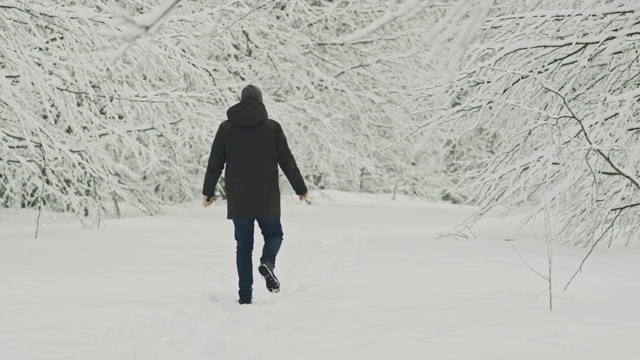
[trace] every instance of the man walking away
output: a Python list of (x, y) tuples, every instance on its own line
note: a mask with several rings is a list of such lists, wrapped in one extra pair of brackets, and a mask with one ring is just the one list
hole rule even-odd
[(280, 219), (281, 215), (280, 194), (278, 180), (278, 164), (302, 202), (308, 197), (307, 188), (288, 145), (281, 125), (268, 117), (260, 89), (252, 84), (242, 89), (240, 101), (227, 110), (228, 119), (220, 124), (214, 139), (205, 175), (203, 190), (203, 206), (207, 207), (215, 201), (214, 190), (224, 168), (225, 172), (225, 187), (227, 199), (227, 218), (233, 220), (237, 244), (236, 253), (236, 262), (239, 280), (239, 304), (252, 304), (253, 269), (252, 256), (254, 238), (254, 225), (256, 220), (264, 238), (264, 245), (258, 270), (265, 280), (267, 289), (274, 294), (280, 291), (280, 284), (274, 272), (276, 260), (283, 238), (283, 233)]

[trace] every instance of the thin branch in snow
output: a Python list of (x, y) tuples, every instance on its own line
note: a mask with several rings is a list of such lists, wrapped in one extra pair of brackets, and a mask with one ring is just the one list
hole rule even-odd
[(610, 223), (608, 227), (604, 230), (600, 236), (592, 245), (590, 249), (586, 255), (581, 262), (578, 268), (564, 287), (565, 292), (575, 278), (582, 270), (584, 265), (602, 239), (603, 239), (610, 230), (612, 230), (617, 220), (622, 212), (618, 211), (613, 219)]
[(621, 211), (632, 208), (639, 207), (640, 207), (640, 203), (634, 203), (636, 204), (631, 204), (615, 208), (614, 208), (610, 211)]
[(549, 278), (536, 270), (525, 260), (517, 250), (515, 246), (512, 242), (512, 247), (514, 251), (518, 257), (522, 262), (524, 264), (535, 274), (541, 278), (547, 281), (549, 281)]

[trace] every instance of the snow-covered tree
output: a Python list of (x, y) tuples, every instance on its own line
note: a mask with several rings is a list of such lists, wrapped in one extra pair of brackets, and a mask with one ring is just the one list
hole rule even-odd
[[(191, 187), (179, 185), (191, 182), (190, 175), (195, 169), (189, 150), (199, 149), (206, 135), (193, 131), (192, 123), (199, 121), (206, 107), (196, 100), (205, 94), (187, 90), (189, 80), (193, 75), (184, 68), (188, 64), (175, 61), (152, 62), (157, 53), (141, 54), (136, 62), (129, 58), (112, 67), (99, 52), (102, 39), (95, 33), (98, 26), (116, 26), (111, 15), (77, 2), (55, 7), (15, 1), (3, 3), (0, 9), (1, 35), (4, 46), (0, 60), (0, 115), (2, 143), (0, 150), (0, 199), (4, 207), (29, 207), (44, 206), (56, 210), (73, 212), (95, 220), (103, 210), (119, 213), (122, 202), (132, 204), (149, 213), (157, 212), (163, 200), (184, 200), (193, 194)], [(135, 71), (144, 66), (148, 71)]]
[(270, 116), (283, 124), (304, 173), (312, 187), (368, 191), (398, 191), (433, 196), (423, 161), (432, 161), (422, 139), (414, 138), (391, 148), (387, 146), (401, 139), (407, 129), (415, 128), (416, 117), (403, 104), (410, 100), (399, 90), (417, 87), (433, 74), (430, 30), (426, 24), (435, 24), (448, 9), (428, 2), (348, 1), (151, 1), (24, 1), (8, 0), (0, 4), (0, 37), (5, 45), (0, 51), (0, 205), (7, 207), (42, 207), (89, 216), (88, 223), (104, 212), (119, 214), (124, 203), (134, 205), (148, 213), (156, 213), (163, 203), (184, 201), (199, 195), (205, 163), (213, 133), (243, 86), (252, 83), (262, 87)]
[[(448, 129), (446, 155), (452, 159), (459, 177), (457, 191), (471, 202), (481, 206), (480, 215), (499, 205), (507, 209), (533, 200), (539, 203), (539, 210), (552, 211), (557, 222), (560, 241), (584, 246), (608, 242), (628, 243), (638, 239), (640, 232), (637, 224), (640, 219), (640, 75), (640, 5), (634, 1), (577, 1), (566, 3), (538, 1), (533, 8), (506, 1), (496, 1), (463, 56), (455, 78), (444, 85), (448, 97), (442, 108), (423, 124), (423, 130)], [(438, 96), (437, 90), (422, 95)]]

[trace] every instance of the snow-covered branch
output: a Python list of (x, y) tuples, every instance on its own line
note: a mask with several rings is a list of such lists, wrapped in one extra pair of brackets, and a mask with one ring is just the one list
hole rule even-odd
[(179, 4), (181, 0), (165, 0), (165, 2), (154, 10), (146, 14), (134, 17), (119, 9), (110, 9), (102, 8), (103, 11), (110, 11), (113, 17), (129, 27), (127, 31), (107, 32), (103, 32), (102, 35), (108, 35), (121, 40), (122, 43), (118, 50), (112, 56), (112, 60), (119, 59), (140, 37), (156, 32), (162, 21), (166, 19), (174, 8)]
[[(549, 2), (549, 8), (501, 13), (496, 9), (487, 19), (473, 43), (464, 54), (461, 69), (447, 89), (451, 108), (424, 126), (427, 132), (436, 126), (452, 128), (447, 151), (458, 155), (452, 157), (460, 182), (457, 188), (469, 201), (481, 206), (480, 216), (498, 205), (509, 209), (524, 203), (536, 202), (543, 197), (549, 201), (539, 202), (539, 211), (553, 211), (559, 233), (559, 241), (586, 246), (600, 243), (605, 235), (624, 243), (632, 242), (640, 233), (634, 224), (637, 220), (637, 204), (640, 200), (640, 152), (638, 132), (628, 130), (636, 128), (640, 109), (637, 93), (640, 70), (637, 24), (640, 20), (640, 9), (636, 3), (618, 7), (590, 2), (577, 2), (574, 8), (556, 9), (557, 5)], [(616, 217), (610, 216), (611, 211), (617, 211)]]

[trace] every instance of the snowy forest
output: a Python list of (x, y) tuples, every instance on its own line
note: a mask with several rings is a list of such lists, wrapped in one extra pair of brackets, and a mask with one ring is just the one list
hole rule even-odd
[(407, 195), (430, 200), (472, 204), (479, 209), (468, 225), (492, 209), (506, 212), (525, 204), (555, 220), (556, 242), (578, 246), (625, 245), (638, 240), (640, 215), (640, 11), (639, 1), (595, 0), (395, 0), (181, 1), (177, 0), (1, 0), (0, 13), (0, 207), (72, 213), (90, 228), (106, 216), (122, 216), (124, 207), (133, 206), (147, 214), (158, 214), (163, 206), (200, 198), (205, 167), (214, 133), (246, 84), (261, 87), (270, 117), (281, 123), (309, 188)]

